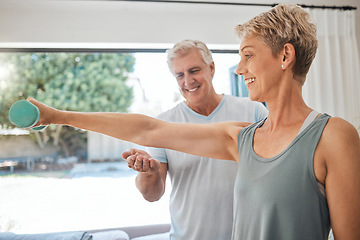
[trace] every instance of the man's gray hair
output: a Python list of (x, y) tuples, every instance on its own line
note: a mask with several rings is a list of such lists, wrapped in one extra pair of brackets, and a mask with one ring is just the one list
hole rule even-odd
[(213, 61), (212, 54), (211, 52), (206, 45), (206, 44), (200, 41), (196, 40), (183, 40), (183, 41), (176, 43), (172, 48), (167, 51), (167, 60), (168, 66), (172, 74), (173, 72), (172, 66), (173, 64), (173, 60), (179, 57), (181, 57), (187, 55), (191, 50), (195, 48), (198, 49), (202, 57), (204, 62), (208, 65), (210, 65)]

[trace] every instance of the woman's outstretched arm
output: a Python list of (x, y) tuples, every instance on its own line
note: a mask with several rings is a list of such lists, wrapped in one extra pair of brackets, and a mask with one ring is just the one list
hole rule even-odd
[(67, 125), (82, 129), (96, 132), (111, 136), (119, 139), (132, 142), (140, 145), (147, 146), (171, 149), (205, 157), (237, 161), (238, 155), (237, 137), (240, 130), (250, 123), (230, 122), (223, 122), (208, 124), (174, 123), (165, 122), (145, 115), (137, 114), (99, 112), (95, 113), (75, 112), (58, 110), (45, 105), (32, 98), (27, 100), (36, 105), (40, 111), (40, 117), (38, 125), (45, 125), (54, 124)]

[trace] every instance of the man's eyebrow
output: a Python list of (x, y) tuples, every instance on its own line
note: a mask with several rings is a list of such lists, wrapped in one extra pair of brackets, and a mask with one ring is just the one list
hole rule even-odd
[(202, 68), (200, 66), (196, 66), (194, 67), (193, 67), (189, 69), (190, 71)]
[[(185, 71), (191, 71), (199, 69), (201, 69), (201, 67), (199, 66), (196, 66), (192, 67)], [(175, 72), (176, 75), (185, 73), (182, 71), (178, 71), (180, 72)]]

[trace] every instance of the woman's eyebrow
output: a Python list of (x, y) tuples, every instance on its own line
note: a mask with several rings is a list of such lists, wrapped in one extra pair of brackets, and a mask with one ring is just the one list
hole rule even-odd
[(240, 49), (240, 52), (244, 51), (244, 49), (249, 48), (253, 48), (253, 46), (249, 45), (247, 45), (243, 47)]

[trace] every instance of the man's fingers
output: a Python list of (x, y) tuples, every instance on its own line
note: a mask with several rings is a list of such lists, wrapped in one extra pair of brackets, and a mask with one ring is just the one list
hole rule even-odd
[(127, 160), (127, 159), (131, 154), (131, 153), (128, 149), (126, 152), (125, 150), (122, 154), (122, 158), (126, 160)]
[(130, 148), (132, 149), (127, 150), (122, 153), (122, 157), (123, 159), (127, 159), (130, 155), (134, 155), (137, 154), (138, 150), (134, 148)]
[(141, 155), (145, 157), (151, 158), (151, 156), (146, 151), (134, 148), (132, 148), (130, 149), (131, 153), (132, 154), (137, 155)]
[(143, 170), (143, 160), (142, 156), (137, 156), (134, 164), (134, 169), (137, 171), (142, 172)]
[(151, 156), (149, 155), (150, 154), (145, 151), (138, 149), (136, 149), (137, 153), (143, 155), (144, 157), (151, 158)]
[(133, 169), (139, 172), (149, 172), (158, 170), (160, 167), (160, 162), (145, 155), (140, 154), (137, 149), (131, 149), (122, 153), (122, 157), (127, 160), (128, 167)]
[(160, 164), (159, 160), (158, 160), (151, 158), (149, 161), (149, 165), (151, 169), (152, 170), (156, 170), (160, 169)]
[(150, 162), (148, 158), (143, 158), (143, 171), (145, 172), (149, 172), (151, 170), (150, 167)]
[(131, 155), (127, 157), (126, 160), (129, 168), (130, 168), (134, 169), (134, 165), (136, 158), (134, 155)]

